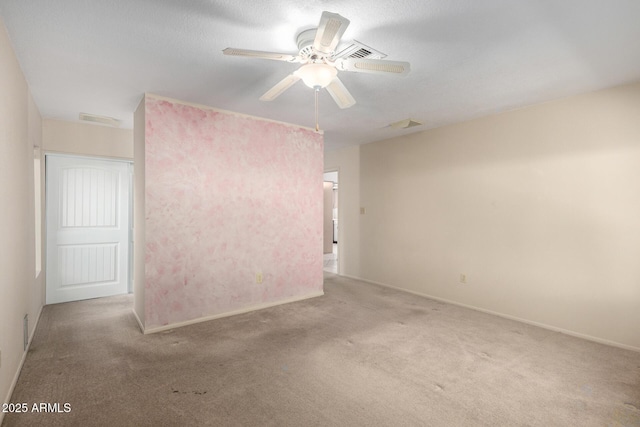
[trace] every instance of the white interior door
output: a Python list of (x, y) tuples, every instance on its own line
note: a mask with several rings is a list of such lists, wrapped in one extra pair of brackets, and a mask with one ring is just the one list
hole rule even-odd
[(48, 304), (108, 296), (126, 293), (128, 289), (129, 245), (129, 163), (69, 156), (47, 155), (46, 160), (47, 215), (47, 257), (46, 300)]

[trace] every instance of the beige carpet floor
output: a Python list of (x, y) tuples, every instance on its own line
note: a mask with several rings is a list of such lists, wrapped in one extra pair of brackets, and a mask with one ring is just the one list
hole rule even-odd
[(71, 412), (6, 414), (2, 426), (454, 426), (640, 426), (640, 353), (598, 344), (494, 316), (329, 274), (325, 279), (325, 296), (149, 335), (141, 335), (131, 310), (131, 295), (46, 306), (11, 401), (15, 403), (59, 403), (62, 411), (68, 402)]

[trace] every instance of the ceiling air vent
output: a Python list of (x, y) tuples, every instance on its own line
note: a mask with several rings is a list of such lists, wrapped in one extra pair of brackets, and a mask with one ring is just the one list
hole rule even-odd
[(419, 126), (423, 125), (424, 124), (414, 119), (405, 119), (394, 123), (391, 123), (389, 126), (395, 129), (404, 129), (412, 127)]
[(79, 119), (83, 121), (93, 122), (96, 123), (106, 125), (113, 127), (119, 127), (121, 121), (112, 117), (95, 115), (86, 113), (79, 113)]
[(364, 58), (373, 59), (384, 59), (387, 55), (361, 43), (355, 40), (351, 44), (334, 56), (337, 58), (351, 58), (360, 59)]
[(372, 53), (371, 51), (366, 49), (367, 48), (361, 48), (350, 55), (349, 56), (349, 57), (354, 58), (364, 58), (369, 57)]

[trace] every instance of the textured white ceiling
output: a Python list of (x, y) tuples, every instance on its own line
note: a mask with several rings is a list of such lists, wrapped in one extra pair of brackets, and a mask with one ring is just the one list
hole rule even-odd
[[(350, 109), (340, 110), (324, 90), (320, 97), (320, 126), (324, 130), (327, 149), (369, 142), (624, 83), (640, 80), (640, 0), (515, 0), (325, 1), (100, 0), (0, 0), (0, 13), (42, 116), (76, 121), (80, 111), (123, 119), (123, 126), (132, 128), (133, 112), (145, 91), (210, 106), (311, 127), (315, 126), (313, 91), (299, 82), (273, 102), (258, 101), (259, 96), (299, 66), (282, 62), (223, 56), (221, 50), (228, 47), (297, 53), (295, 37), (301, 30), (316, 27), (323, 10), (341, 14), (352, 21), (342, 41), (357, 40), (387, 54), (389, 60), (410, 61), (412, 70), (406, 78), (341, 72), (339, 76), (358, 102)], [(393, 130), (386, 125), (410, 117), (426, 123), (406, 130)]]

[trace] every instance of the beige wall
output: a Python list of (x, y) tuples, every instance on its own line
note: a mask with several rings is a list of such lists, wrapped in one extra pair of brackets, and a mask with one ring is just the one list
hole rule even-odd
[[(360, 205), (367, 209), (365, 216), (349, 208), (345, 222), (359, 225), (360, 241), (357, 249), (351, 248), (351, 256), (358, 252), (360, 266), (347, 257), (348, 273), (343, 273), (574, 334), (640, 351), (640, 166), (640, 83), (610, 89), (359, 147), (359, 164), (350, 149), (328, 154), (326, 167), (341, 166), (340, 189), (359, 186)], [(466, 284), (461, 283), (461, 274), (466, 275)]]
[(360, 276), (360, 205), (360, 147), (355, 146), (340, 150), (324, 152), (324, 164), (325, 172), (338, 171), (339, 188), (338, 193), (338, 267), (339, 274), (356, 277)]
[(93, 124), (72, 122), (50, 119), (44, 119), (43, 124), (43, 147), (45, 151), (51, 152), (129, 159), (133, 159), (133, 131), (129, 129), (122, 129)]
[[(28, 314), (30, 323), (29, 338), (31, 339), (42, 305), (43, 280), (42, 273), (37, 278), (35, 265), (34, 162), (34, 146), (41, 145), (41, 119), (8, 39), (4, 25), (0, 20), (0, 98), (0, 378), (0, 397), (7, 403), (25, 354), (23, 350), (23, 317)], [(0, 411), (0, 424), (3, 415)]]

